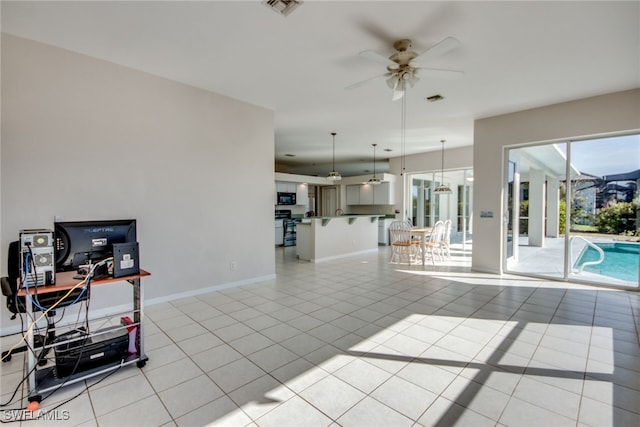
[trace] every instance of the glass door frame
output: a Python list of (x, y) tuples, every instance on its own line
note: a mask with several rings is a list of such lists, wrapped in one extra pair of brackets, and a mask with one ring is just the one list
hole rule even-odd
[[(437, 170), (418, 172), (412, 172), (404, 174), (404, 197), (406, 209), (404, 219), (411, 218), (415, 226), (431, 227), (436, 221), (445, 217), (450, 218), (456, 222), (456, 234), (461, 234), (463, 250), (468, 250), (467, 237), (472, 237), (473, 199), (473, 181), (469, 178), (473, 177), (473, 167), (467, 167), (444, 171), (445, 182), (453, 189), (452, 195), (435, 196), (433, 190), (442, 180), (442, 170)], [(457, 203), (453, 204), (451, 197), (456, 197), (456, 202), (462, 203), (463, 218), (467, 212), (469, 214), (462, 220), (462, 229), (458, 229), (459, 217)], [(458, 187), (463, 187), (462, 196), (458, 201)], [(414, 180), (422, 180), (422, 185), (414, 186)], [(426, 207), (427, 192), (429, 192), (429, 200), (428, 213)], [(459, 174), (460, 178), (448, 178), (452, 174)], [(424, 206), (416, 206), (414, 202), (414, 194), (417, 202)], [(446, 201), (440, 201), (440, 197), (446, 197)], [(425, 181), (429, 186), (424, 185)]]
[[(639, 135), (637, 131), (630, 133), (592, 136), (579, 139), (566, 139), (521, 145), (505, 146), (503, 150), (503, 164), (504, 170), (502, 203), (504, 208), (502, 260), (503, 272), (510, 274), (540, 278), (547, 280), (580, 283), (592, 286), (611, 287), (604, 282), (600, 282), (577, 278), (572, 272), (571, 261), (571, 236), (581, 236), (571, 229), (571, 220), (572, 194), (574, 187), (572, 175), (572, 145), (578, 143), (611, 138)], [(556, 276), (537, 274), (533, 272), (524, 273), (509, 268), (510, 263), (518, 261), (518, 240), (521, 230), (517, 230), (519, 223), (513, 226), (513, 257), (508, 256), (508, 235), (509, 207), (513, 213), (513, 222), (519, 217), (519, 202), (515, 203), (519, 196), (520, 179), (515, 178), (519, 176), (519, 165), (515, 161), (515, 167), (513, 191), (514, 195), (518, 193), (516, 197), (512, 197), (512, 207), (509, 206), (509, 169), (511, 161), (509, 152), (522, 148), (549, 145), (564, 144), (566, 148), (565, 170), (564, 174), (565, 178), (566, 188), (563, 200), (565, 202), (563, 264), (563, 273), (561, 278)], [(616, 289), (640, 290), (640, 272), (636, 286), (615, 286)], [(640, 229), (640, 224), (636, 223), (636, 227)], [(546, 225), (546, 213), (544, 221)]]

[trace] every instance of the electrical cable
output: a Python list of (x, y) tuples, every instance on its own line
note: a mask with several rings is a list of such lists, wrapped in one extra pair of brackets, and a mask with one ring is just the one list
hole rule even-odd
[[(87, 299), (85, 302), (85, 336), (75, 363), (71, 371), (57, 387), (47, 395), (41, 398), (40, 403), (46, 400), (63, 387), (66, 383), (76, 371), (80, 364), (81, 359), (85, 349), (85, 345), (86, 341), (89, 337), (90, 332), (89, 329), (89, 312), (88, 310), (89, 306), (88, 302), (91, 300)], [(76, 324), (74, 329), (80, 330), (77, 325), (80, 317), (80, 311), (79, 309)], [(86, 287), (89, 287), (92, 275), (90, 274), (87, 281)]]
[(0, 407), (5, 407), (12, 403), (17, 393), (22, 385), (36, 368), (36, 367), (35, 363), (32, 368), (23, 378), (18, 384), (14, 390), (14, 391), (11, 397), (8, 402), (2, 403), (0, 403)]
[(64, 295), (48, 308), (44, 310), (42, 314), (36, 320), (32, 321), (27, 330), (27, 331), (20, 341), (10, 348), (7, 353), (2, 359), (3, 361), (9, 354), (10, 356), (12, 350), (25, 341), (27, 336), (33, 331), (34, 325), (48, 314), (52, 310), (56, 307), (77, 289), (82, 286), (86, 284), (88, 279), (91, 277), (95, 268), (102, 263), (114, 258), (107, 258), (94, 265), (87, 276), (83, 280), (79, 282), (75, 285)]
[[(103, 377), (99, 380), (92, 384), (87, 386), (82, 390), (74, 396), (58, 404), (52, 408), (45, 411), (39, 414), (40, 417), (51, 412), (68, 403), (75, 399), (91, 388), (100, 383), (111, 376), (117, 372), (121, 369), (123, 365), (121, 363), (118, 367)], [(1, 418), (0, 419), (0, 423), (4, 424), (9, 423), (27, 421), (32, 421), (40, 418), (34, 417), (35, 418), (23, 419), (18, 419), (7, 421)], [(48, 398), (51, 394), (47, 396)]]
[[(72, 287), (69, 291), (43, 312), (38, 319), (33, 320), (33, 317), (26, 334), (23, 334), (22, 339), (8, 350), (7, 354), (2, 359), (4, 360), (23, 341), (35, 356), (35, 351), (26, 340), (26, 337), (33, 332), (34, 327), (37, 328), (37, 323), (53, 309), (63, 302), (71, 293), (84, 284), (83, 290), (73, 303), (77, 302), (84, 292), (89, 288), (91, 279), (96, 268), (102, 264), (114, 258), (107, 258), (95, 264), (87, 275), (83, 280)], [(71, 372), (58, 387), (42, 399), (41, 402), (50, 397), (66, 384), (71, 375), (76, 371), (79, 365), (84, 347), (83, 345), (75, 365)], [(45, 413), (52, 411), (78, 397), (86, 390), (102, 381), (119, 370), (122, 366), (122, 360), (120, 366), (95, 383), (87, 387), (75, 396), (59, 404)], [(8, 405), (12, 402), (20, 387), (37, 367), (37, 362), (29, 372), (20, 382), (17, 386), (9, 401), (0, 405), (1, 408)], [(85, 320), (86, 330), (89, 331), (89, 302), (87, 298), (85, 301)], [(10, 421), (0, 420), (3, 423), (18, 421), (27, 421), (31, 419), (15, 420)], [(76, 319), (76, 329), (80, 318), (81, 309)], [(24, 323), (22, 315), (20, 317), (22, 330), (24, 330)], [(27, 288), (27, 295), (30, 295)], [(16, 294), (16, 304), (18, 301)], [(38, 357), (38, 362), (40, 361), (40, 357)], [(43, 356), (44, 350), (41, 354)], [(49, 330), (47, 325), (47, 331)]]

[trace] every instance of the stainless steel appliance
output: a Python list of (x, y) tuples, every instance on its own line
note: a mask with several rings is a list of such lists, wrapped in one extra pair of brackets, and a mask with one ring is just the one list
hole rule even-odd
[(277, 195), (277, 204), (280, 205), (296, 205), (296, 193), (282, 192), (278, 192)]
[(283, 224), (284, 220), (291, 218), (291, 210), (275, 210), (275, 246), (282, 246), (284, 243), (284, 229)]
[(293, 219), (283, 219), (283, 244), (285, 247), (290, 246), (296, 246), (296, 227), (297, 221)]

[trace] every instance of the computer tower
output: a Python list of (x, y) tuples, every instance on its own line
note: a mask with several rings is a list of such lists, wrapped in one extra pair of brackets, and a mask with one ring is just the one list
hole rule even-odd
[(48, 229), (26, 229), (20, 231), (20, 261), (21, 287), (30, 287), (46, 285), (51, 285), (55, 283), (55, 271), (54, 242), (53, 231)]

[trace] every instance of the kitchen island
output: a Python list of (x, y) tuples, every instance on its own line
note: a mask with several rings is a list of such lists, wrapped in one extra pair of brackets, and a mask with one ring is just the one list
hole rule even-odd
[(296, 253), (299, 259), (315, 263), (347, 256), (378, 251), (378, 219), (384, 215), (341, 215), (343, 216), (320, 217), (307, 218), (297, 225), (297, 240)]

